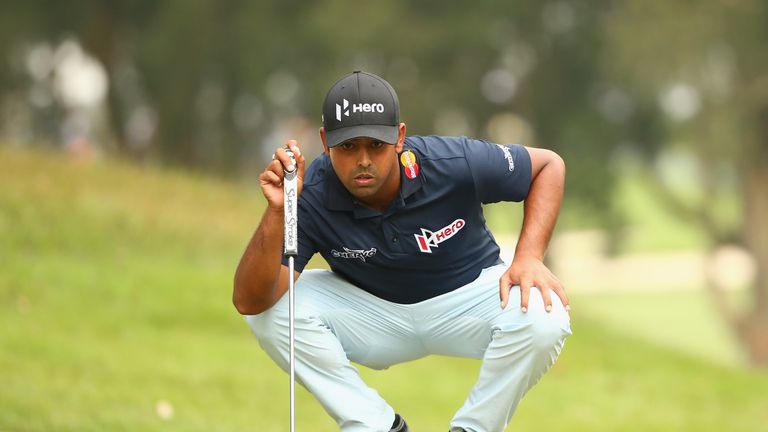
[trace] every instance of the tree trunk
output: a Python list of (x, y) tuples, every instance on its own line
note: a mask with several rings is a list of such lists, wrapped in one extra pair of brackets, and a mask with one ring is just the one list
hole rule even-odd
[(101, 62), (108, 76), (108, 85), (106, 98), (109, 127), (117, 151), (125, 151), (124, 120), (124, 115), (115, 84), (117, 64), (117, 55), (116, 48), (121, 35), (119, 34), (121, 25), (119, 18), (121, 12), (118, 3), (102, 2), (91, 11), (92, 18), (81, 32), (82, 41), (86, 49)]
[(746, 245), (753, 255), (757, 263), (757, 272), (753, 287), (752, 298), (752, 308), (748, 315), (742, 320), (738, 330), (753, 365), (764, 368), (768, 366), (768, 154), (768, 150), (762, 149), (756, 152), (755, 157), (747, 166), (747, 170), (744, 174), (744, 197), (745, 201), (744, 228), (744, 237)]

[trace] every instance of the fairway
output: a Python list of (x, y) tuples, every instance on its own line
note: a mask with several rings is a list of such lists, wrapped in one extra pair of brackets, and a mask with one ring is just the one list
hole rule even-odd
[[(230, 302), (233, 273), (240, 255), (261, 214), (261, 197), (255, 185), (240, 185), (183, 173), (134, 168), (118, 163), (84, 163), (46, 154), (0, 150), (0, 431), (286, 431), (288, 416), (288, 378), (264, 355)], [(768, 374), (736, 368), (732, 358), (706, 357), (706, 342), (678, 350), (680, 332), (671, 331), (666, 342), (638, 330), (643, 311), (659, 299), (632, 295), (604, 297), (591, 294), (576, 301), (590, 304), (573, 314), (573, 334), (556, 366), (524, 400), (508, 430), (549, 431), (768, 431)], [(433, 357), (381, 371), (361, 369), (362, 374), (408, 421), (414, 431), (444, 430), (476, 377), (479, 361)], [(297, 386), (297, 431), (334, 431), (336, 426), (307, 392)], [(674, 316), (667, 308), (652, 319), (651, 334), (675, 325)], [(690, 292), (665, 296), (670, 303), (692, 301)], [(704, 319), (696, 312), (688, 312), (688, 319)]]

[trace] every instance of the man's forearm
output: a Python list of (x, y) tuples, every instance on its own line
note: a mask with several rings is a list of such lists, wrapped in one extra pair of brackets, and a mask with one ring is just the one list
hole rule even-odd
[(552, 152), (551, 157), (533, 179), (531, 185), (528, 196), (524, 203), (524, 219), (515, 254), (533, 256), (542, 261), (557, 220), (564, 192), (565, 166), (563, 160)]
[(282, 247), (284, 223), (282, 211), (267, 209), (264, 214), (241, 259), (235, 274), (233, 297), (233, 302), (238, 311), (242, 314), (253, 314), (258, 313), (270, 307), (276, 301), (276, 287), (281, 266)]

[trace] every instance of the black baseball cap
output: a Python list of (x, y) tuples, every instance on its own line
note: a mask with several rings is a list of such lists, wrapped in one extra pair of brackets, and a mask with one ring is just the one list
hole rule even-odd
[(355, 71), (339, 80), (330, 88), (324, 100), (322, 109), (323, 123), (328, 147), (333, 147), (349, 139), (360, 137), (367, 137), (379, 140), (386, 143), (393, 144), (397, 142), (399, 133), (399, 102), (395, 91), (389, 83), (380, 77), (370, 73), (359, 71)]

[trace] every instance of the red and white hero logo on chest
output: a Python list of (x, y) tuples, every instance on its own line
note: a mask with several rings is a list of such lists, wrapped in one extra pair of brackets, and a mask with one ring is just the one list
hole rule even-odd
[(457, 219), (450, 224), (434, 232), (423, 228), (421, 228), (421, 234), (414, 234), (418, 245), (421, 252), (426, 253), (432, 253), (431, 247), (438, 247), (439, 244), (449, 239), (465, 226), (465, 221), (462, 219)]

